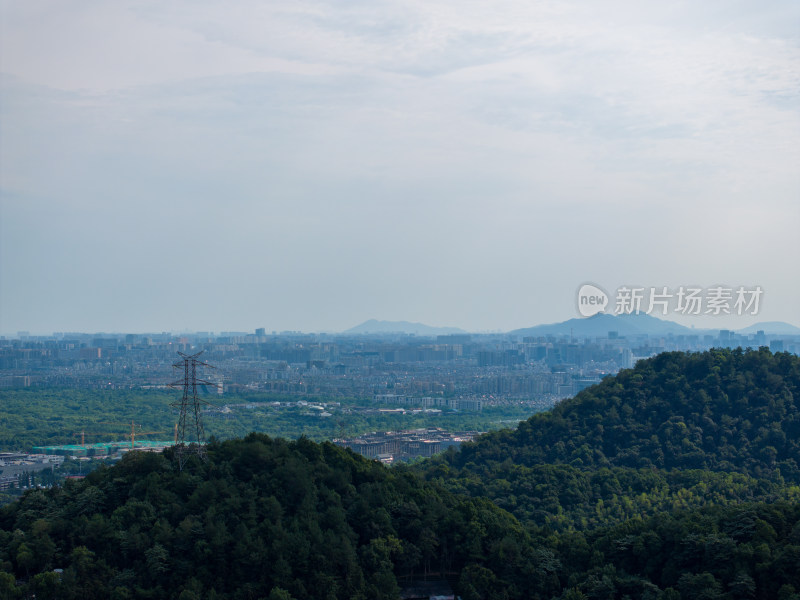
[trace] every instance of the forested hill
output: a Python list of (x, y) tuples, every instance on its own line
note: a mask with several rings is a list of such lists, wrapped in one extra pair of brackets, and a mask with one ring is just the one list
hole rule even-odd
[(84, 481), (67, 483), (63, 488), (35, 490), (0, 510), (0, 598), (117, 599), (139, 598), (192, 600), (251, 599), (396, 599), (402, 582), (434, 573), (446, 575), (457, 588), (476, 598), (475, 586), (493, 588), (508, 598), (527, 597), (528, 590), (548, 595), (560, 591), (553, 552), (533, 546), (530, 536), (512, 516), (484, 500), (456, 496), (404, 469), (390, 469), (329, 443), (319, 445), (305, 439), (291, 442), (254, 433), (242, 439), (210, 444), (206, 463), (194, 460), (180, 473), (168, 454), (130, 453), (118, 465), (93, 472)]
[(547, 464), (570, 465), (578, 469), (613, 467), (669, 469), (699, 469), (740, 473), (753, 477), (772, 477), (778, 473), (788, 482), (800, 483), (800, 357), (786, 353), (773, 353), (764, 348), (757, 350), (717, 349), (701, 353), (665, 353), (643, 361), (557, 405), (553, 410), (533, 416), (514, 430), (505, 430), (487, 435), (447, 457), (447, 462), (453, 467), (484, 466), (505, 461), (528, 467)]

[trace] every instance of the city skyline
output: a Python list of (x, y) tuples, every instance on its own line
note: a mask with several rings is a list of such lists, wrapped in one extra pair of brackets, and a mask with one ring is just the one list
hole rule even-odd
[[(587, 338), (595, 337), (612, 332), (624, 336), (627, 330), (617, 331), (622, 324), (600, 324), (588, 326), (586, 334), (581, 332), (581, 321), (593, 318), (576, 315), (563, 321), (552, 323), (537, 323), (511, 329), (469, 330), (454, 326), (443, 326), (417, 322), (370, 319), (343, 330), (273, 329), (266, 327), (252, 327), (248, 329), (207, 328), (203, 329), (157, 329), (134, 331), (116, 330), (93, 330), (79, 331), (64, 329), (46, 332), (42, 331), (20, 330), (13, 332), (0, 333), (0, 339), (39, 338), (56, 338), (73, 336), (118, 336), (122, 335), (143, 336), (155, 335), (224, 337), (229, 336), (287, 336), (295, 335), (380, 336), (398, 334), (416, 335), (421, 338), (464, 334), (473, 335), (523, 335), (526, 330), (543, 329), (542, 336), (564, 336), (572, 324), (579, 329), (574, 337)], [(737, 324), (734, 320), (740, 317), (733, 316), (726, 320), (722, 319), (712, 320), (710, 326), (696, 326), (690, 322), (686, 324), (664, 317), (653, 317), (666, 327), (653, 330), (628, 331), (632, 336), (643, 335), (656, 338), (660, 336), (694, 335), (715, 334), (721, 331), (728, 331), (736, 333), (753, 334), (763, 328), (768, 335), (798, 336), (800, 328), (791, 322), (756, 320), (747, 325)], [(560, 333), (549, 332), (551, 328), (562, 329)], [(602, 313), (609, 317), (616, 317), (621, 315)]]

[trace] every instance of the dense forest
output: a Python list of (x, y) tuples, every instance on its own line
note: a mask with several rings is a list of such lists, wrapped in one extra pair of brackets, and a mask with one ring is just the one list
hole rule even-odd
[(583, 529), (667, 510), (697, 507), (710, 503), (786, 500), (800, 502), (800, 357), (786, 353), (773, 354), (767, 349), (748, 351), (724, 349), (698, 353), (666, 353), (644, 361), (558, 404), (553, 410), (532, 416), (513, 430), (495, 431), (427, 463), (427, 478), (440, 480), (453, 490), (490, 498), (523, 520), (559, 529)]
[(387, 468), (328, 443), (318, 444), (305, 438), (290, 442), (260, 434), (209, 444), (207, 462), (194, 461), (181, 473), (170, 455), (131, 453), (117, 465), (93, 472), (85, 480), (28, 492), (21, 500), (0, 510), (0, 597), (73, 598), (397, 598), (399, 589), (412, 579), (445, 577), (464, 600), (528, 598), (692, 600), (737, 599), (800, 600), (800, 489), (798, 445), (800, 358), (764, 350), (665, 354), (643, 361), (512, 429), (491, 433), (462, 448), (417, 465)]
[[(184, 472), (176, 470), (170, 456), (132, 452), (116, 466), (95, 471), (82, 482), (29, 493), (0, 513), (2, 568), (25, 580), (37, 598), (226, 598), (293, 597), (298, 598), (397, 598), (399, 582), (434, 571), (460, 576), (466, 589), (473, 587), (469, 578), (509, 576), (502, 584), (515, 597), (520, 597), (522, 582), (534, 578), (556, 590), (549, 577), (556, 564), (551, 552), (534, 548), (530, 536), (511, 515), (484, 500), (456, 496), (422, 480), (408, 469), (389, 469), (329, 443), (318, 444), (302, 438), (292, 442), (253, 433), (244, 439), (210, 444), (207, 462), (194, 461)], [(7, 574), (0, 579), (0, 593), (14, 597), (14, 576)], [(60, 577), (52, 572), (55, 568), (65, 569)]]
[(509, 459), (517, 465), (569, 464), (580, 468), (618, 466), (655, 469), (707, 469), (744, 473), (757, 477), (780, 475), (788, 481), (800, 484), (800, 359), (788, 353), (773, 354), (763, 347), (759, 350), (713, 350), (701, 353), (665, 353), (639, 363), (559, 404), (551, 411), (533, 416), (514, 430), (503, 430), (466, 447), (450, 462), (454, 465), (479, 464)]

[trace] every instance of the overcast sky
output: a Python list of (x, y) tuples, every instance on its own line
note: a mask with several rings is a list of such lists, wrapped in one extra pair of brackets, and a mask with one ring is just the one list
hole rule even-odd
[(341, 331), (369, 318), (416, 321), (475, 330), (504, 330), (576, 317), (575, 290), (587, 281), (611, 290), (621, 286), (762, 286), (762, 311), (756, 318), (696, 319), (697, 326), (743, 327), (757, 321), (784, 320), (800, 326), (800, 4), (795, 0), (673, 2), (627, 1), (404, 1), (293, 2), (0, 0), (0, 188), (0, 332), (242, 330)]

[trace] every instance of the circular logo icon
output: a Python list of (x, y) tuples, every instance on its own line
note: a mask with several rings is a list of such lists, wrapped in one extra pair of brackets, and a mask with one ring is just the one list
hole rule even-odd
[(604, 311), (609, 302), (609, 298), (605, 291), (596, 285), (587, 283), (583, 285), (578, 289), (577, 298), (577, 305), (579, 313), (584, 317), (589, 317)]

